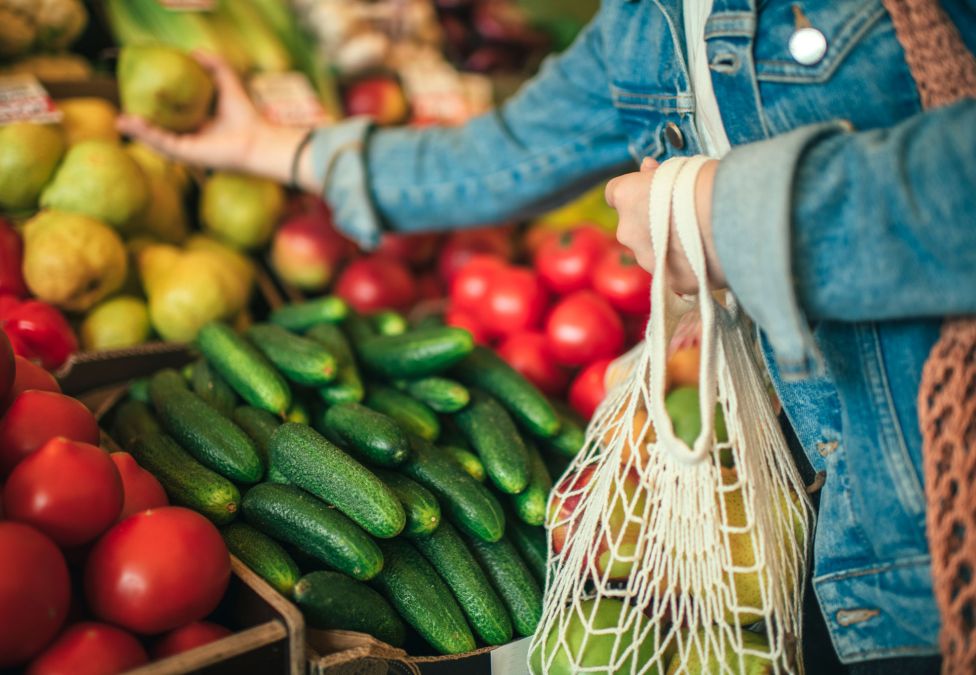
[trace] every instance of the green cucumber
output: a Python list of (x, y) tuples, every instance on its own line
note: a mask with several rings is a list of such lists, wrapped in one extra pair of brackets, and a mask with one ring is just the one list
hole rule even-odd
[(517, 517), (510, 517), (507, 525), (506, 534), (540, 585), (544, 587), (546, 574), (548, 549), (545, 528), (527, 524)]
[(553, 404), (560, 421), (560, 429), (556, 435), (543, 441), (546, 448), (565, 457), (571, 458), (576, 456), (582, 449), (585, 443), (585, 426), (572, 411), (567, 408)]
[(362, 401), (364, 394), (364, 388), (353, 353), (345, 336), (339, 328), (332, 324), (319, 324), (306, 333), (306, 337), (320, 343), (335, 357), (337, 365), (337, 372), (335, 380), (328, 385), (319, 389), (319, 395), (326, 403), (333, 404)]
[(509, 610), (516, 632), (523, 636), (529, 636), (533, 634), (542, 616), (543, 593), (528, 567), (506, 537), (494, 542), (487, 542), (473, 538), (468, 538), (468, 542), (474, 554)]
[(139, 438), (152, 433), (161, 433), (162, 429), (149, 408), (145, 403), (134, 399), (130, 399), (122, 403), (115, 412), (112, 430), (112, 437), (122, 448), (127, 448)]
[(294, 486), (271, 483), (263, 483), (249, 489), (243, 498), (242, 511), (248, 523), (272, 538), (291, 544), (329, 566), (360, 580), (366, 580), (375, 576), (383, 566), (383, 556), (373, 539), (355, 523), (337, 510), (328, 506), (312, 495)]
[(451, 327), (438, 327), (411, 331), (401, 335), (377, 336), (355, 345), (365, 368), (373, 372), (392, 379), (413, 379), (441, 373), (466, 357), (474, 347), (473, 338), (467, 330)]
[(191, 390), (216, 410), (226, 417), (230, 418), (237, 403), (237, 397), (231, 386), (211, 368), (205, 359), (201, 359), (193, 364), (190, 381)]
[(412, 456), (399, 470), (406, 475), (431, 490), (440, 502), (442, 510), (460, 529), (473, 536), (495, 542), (502, 536), (505, 526), (505, 516), (501, 505), (493, 494), (483, 485), (471, 477), (452, 459), (437, 448), (420, 438), (411, 437)]
[(350, 308), (347, 316), (341, 324), (343, 330), (351, 346), (358, 352), (360, 345), (365, 342), (374, 338), (377, 334), (372, 324), (368, 318)]
[(486, 479), (486, 474), (484, 465), (479, 457), (469, 450), (455, 446), (441, 446), (441, 449), (455, 460), (469, 475), (480, 483), (484, 483)]
[(275, 310), (269, 315), (269, 321), (287, 330), (295, 332), (304, 332), (318, 325), (325, 323), (336, 323), (342, 321), (348, 313), (348, 305), (340, 298), (333, 296), (326, 296), (300, 303), (290, 304)]
[(308, 406), (302, 399), (295, 398), (291, 406), (286, 414), (285, 421), (309, 425), (311, 422), (311, 417)]
[(540, 438), (551, 438), (559, 432), (560, 419), (548, 400), (537, 388), (490, 349), (479, 346), (451, 371), (463, 383), (481, 388), (499, 400), (516, 420), (534, 435)]
[(436, 497), (426, 488), (409, 478), (397, 472), (378, 469), (374, 472), (393, 492), (400, 500), (407, 515), (407, 519), (403, 534), (410, 536), (421, 536), (429, 534), (437, 529), (441, 522), (441, 509)]
[(212, 321), (201, 328), (197, 337), (197, 344), (208, 362), (247, 403), (283, 418), (291, 404), (291, 392), (286, 381), (255, 347), (225, 324)]
[(337, 572), (325, 571), (316, 571), (302, 577), (295, 586), (293, 596), (305, 618), (307, 625), (320, 630), (336, 629), (366, 633), (392, 646), (401, 647), (405, 641), (406, 626), (394, 610), (382, 595), (367, 585)]
[(342, 446), (350, 448), (356, 454), (372, 464), (391, 467), (399, 465), (405, 461), (410, 452), (408, 440), (399, 425), (391, 418), (358, 403), (345, 403), (332, 406), (325, 412), (324, 419), (325, 432), (328, 437)]
[(543, 459), (536, 448), (530, 443), (526, 443), (529, 457), (530, 480), (528, 486), (520, 493), (511, 496), (515, 512), (522, 521), (531, 525), (543, 525), (545, 521), (547, 502), (553, 483)]
[(394, 537), (405, 527), (406, 515), (400, 502), (390, 489), (365, 467), (308, 426), (285, 422), (272, 436), (269, 448), (272, 465), (293, 484), (330, 503), (372, 535), (382, 538)]
[(433, 647), (442, 654), (454, 654), (472, 651), (476, 646), (475, 640), (462, 612), (450, 590), (431, 565), (409, 542), (399, 539), (380, 541), (384, 562), (383, 568), (371, 582), (391, 603), (402, 617)]
[(163, 487), (172, 503), (185, 506), (200, 513), (218, 525), (228, 524), (236, 517), (240, 501), (240, 492), (233, 483), (199, 463), (170, 437), (160, 432), (140, 436), (127, 448), (139, 465), (154, 475)]
[(429, 536), (415, 538), (413, 542), (417, 548), (434, 567), (450, 588), (465, 614), (471, 626), (483, 642), (490, 645), (504, 644), (512, 640), (513, 629), (510, 617), (504, 603), (492, 587), (485, 574), (460, 536), (450, 523), (445, 522)]
[(372, 322), (376, 330), (379, 335), (401, 335), (407, 332), (409, 328), (409, 324), (403, 315), (393, 310), (385, 310), (374, 314), (371, 318)]
[(328, 384), (335, 378), (337, 366), (335, 357), (318, 342), (292, 333), (274, 324), (255, 324), (247, 329), (246, 336), (287, 379), (301, 385), (316, 387)]
[(404, 382), (398, 387), (417, 400), (422, 402), (436, 412), (441, 413), (451, 413), (456, 412), (463, 408), (469, 403), (470, 395), (466, 387), (455, 381), (441, 377), (432, 376), (425, 378)]
[(186, 388), (184, 381), (176, 371), (165, 369), (153, 375), (150, 384), (150, 392), (155, 408), (163, 427), (180, 445), (206, 466), (234, 481), (247, 484), (258, 482), (264, 474), (264, 467), (254, 442), (240, 428)]
[(238, 406), (232, 414), (232, 420), (253, 440), (264, 465), (270, 469), (268, 447), (272, 435), (281, 423), (280, 420), (266, 411), (249, 406)]
[(435, 412), (423, 403), (393, 388), (384, 386), (370, 386), (364, 401), (367, 406), (394, 419), (401, 426), (404, 431), (417, 435), (429, 441), (434, 441), (439, 437), (441, 424)]
[(141, 377), (133, 380), (132, 381), (129, 386), (128, 393), (129, 397), (140, 402), (147, 404), (151, 403), (151, 400), (149, 396), (149, 377)]
[(529, 457), (525, 444), (509, 414), (495, 399), (479, 390), (471, 389), (472, 401), (466, 408), (453, 416), (453, 420), (484, 463), (486, 473), (497, 488), (505, 493), (516, 494), (525, 489), (529, 483)]
[(290, 596), (301, 575), (298, 566), (285, 549), (268, 536), (248, 525), (240, 522), (234, 522), (220, 531), (230, 553), (237, 557), (255, 573), (266, 581), (282, 595)]

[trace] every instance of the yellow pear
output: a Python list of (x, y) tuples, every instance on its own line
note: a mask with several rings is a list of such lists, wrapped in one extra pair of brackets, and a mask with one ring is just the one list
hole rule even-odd
[(168, 276), (170, 272), (183, 256), (183, 251), (175, 246), (151, 243), (147, 243), (137, 249), (136, 256), (143, 287), (147, 295), (151, 296), (164, 278)]
[(176, 263), (168, 272), (153, 280), (149, 297), (149, 308), (152, 325), (163, 338), (170, 341), (187, 342), (194, 340), (201, 326), (213, 320), (229, 318), (233, 313), (227, 297), (224, 278), (219, 269), (214, 266), (201, 264), (188, 256), (180, 256)]
[(0, 126), (0, 210), (30, 209), (34, 207), (42, 190), (54, 174), (64, 152), (65, 146), (62, 129), (55, 125), (45, 125), (21, 122)]
[(209, 73), (192, 57), (175, 48), (158, 45), (129, 45), (121, 50), (118, 61), (117, 72), (122, 107), (129, 114), (140, 116), (157, 125), (176, 132), (189, 132), (198, 128), (206, 120), (214, 94), (214, 85)]
[(82, 344), (85, 350), (93, 351), (126, 348), (144, 343), (149, 337), (151, 331), (147, 305), (142, 299), (132, 296), (116, 296), (97, 305), (90, 311), (81, 325), (80, 334)]
[(226, 280), (226, 284), (232, 298), (232, 305), (238, 309), (245, 307), (250, 298), (255, 276), (255, 270), (252, 262), (249, 258), (238, 251), (208, 237), (201, 235), (195, 235), (186, 242), (186, 251), (195, 252), (203, 259), (209, 258), (219, 268)]
[(119, 141), (119, 135), (115, 128), (115, 121), (118, 114), (117, 108), (110, 102), (104, 99), (95, 97), (80, 97), (58, 101), (58, 107), (63, 114), (62, 123), (66, 142), (70, 146), (82, 141), (96, 139), (111, 141)]
[(183, 194), (189, 186), (190, 180), (189, 173), (185, 166), (167, 158), (141, 142), (131, 142), (125, 146), (126, 150), (147, 174), (156, 174), (166, 176)]
[(145, 172), (149, 192), (149, 199), (145, 208), (133, 218), (131, 226), (132, 231), (154, 237), (164, 242), (176, 244), (185, 240), (189, 232), (189, 221), (181, 191), (169, 177), (162, 174)]

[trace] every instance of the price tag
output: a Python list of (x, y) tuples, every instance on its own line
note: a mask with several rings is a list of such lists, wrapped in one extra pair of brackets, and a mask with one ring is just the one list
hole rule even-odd
[(216, 9), (217, 0), (158, 0), (159, 4), (166, 9), (174, 11), (212, 11)]
[(61, 120), (62, 114), (57, 108), (53, 100), (45, 89), (33, 75), (27, 74), (19, 74), (0, 77), (0, 125), (16, 122), (55, 123)]
[(285, 126), (311, 127), (324, 123), (330, 119), (308, 79), (303, 73), (294, 71), (280, 73), (261, 73), (252, 77), (249, 83), (252, 97), (256, 105), (266, 119), (273, 123)]

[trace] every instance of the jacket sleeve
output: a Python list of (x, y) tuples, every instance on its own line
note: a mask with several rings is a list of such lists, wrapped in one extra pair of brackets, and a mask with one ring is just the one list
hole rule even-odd
[(718, 255), (731, 289), (768, 338), (784, 374), (802, 375), (819, 368), (808, 324), (815, 320), (866, 321), (924, 318), (976, 313), (976, 101), (970, 100), (916, 115), (891, 128), (854, 133), (841, 122), (804, 127), (772, 139), (735, 148), (719, 165), (713, 196), (713, 229)]
[(382, 229), (405, 231), (433, 230), (503, 221), (541, 212), (633, 164), (610, 97), (598, 16), (580, 35), (567, 52), (547, 60), (540, 73), (504, 105), (457, 128), (374, 129), (363, 119), (355, 119), (318, 131), (313, 141), (312, 160), (340, 227), (367, 248), (376, 244)]

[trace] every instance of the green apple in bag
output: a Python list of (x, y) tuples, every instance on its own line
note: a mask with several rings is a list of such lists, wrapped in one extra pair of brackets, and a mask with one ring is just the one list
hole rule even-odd
[(0, 209), (9, 210), (29, 209), (35, 206), (42, 190), (52, 177), (64, 152), (65, 144), (61, 128), (56, 125), (46, 125), (22, 122), (0, 126)]

